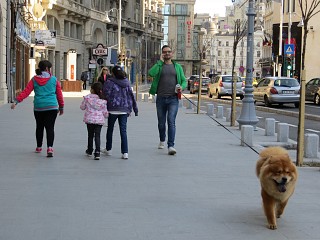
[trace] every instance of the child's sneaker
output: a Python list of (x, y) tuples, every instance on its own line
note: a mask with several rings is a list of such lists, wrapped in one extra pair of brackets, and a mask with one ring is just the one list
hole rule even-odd
[(42, 149), (41, 147), (37, 147), (35, 151), (35, 153), (41, 153)]
[(47, 152), (47, 157), (53, 157), (53, 148), (52, 147), (48, 147)]
[(91, 157), (92, 156), (92, 152), (90, 153), (88, 149), (85, 151), (85, 152), (88, 157)]
[(94, 160), (100, 160), (100, 153), (98, 152), (96, 153), (94, 153)]

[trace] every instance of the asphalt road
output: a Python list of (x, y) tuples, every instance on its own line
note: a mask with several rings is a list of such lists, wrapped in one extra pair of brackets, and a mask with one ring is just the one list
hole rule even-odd
[[(274, 118), (278, 122), (285, 123), (289, 124), (289, 138), (295, 141), (297, 141), (299, 119), (299, 108), (295, 108), (293, 104), (285, 104), (282, 106), (275, 105), (271, 107), (265, 107), (263, 104), (259, 103), (256, 106), (256, 114), (259, 121), (256, 127), (264, 128), (266, 118)], [(320, 124), (319, 125), (320, 117), (320, 106), (315, 105), (311, 102), (306, 102), (305, 109), (306, 114), (305, 117), (305, 133), (313, 133), (318, 135), (320, 140)], [(231, 98), (213, 99), (209, 98), (208, 96), (203, 94), (201, 97), (202, 101), (201, 103), (202, 109), (206, 108), (205, 102), (212, 101), (218, 103), (225, 106), (225, 108), (229, 108), (231, 105)], [(237, 119), (241, 112), (242, 105), (242, 101), (239, 99), (237, 99)], [(197, 94), (190, 94), (184, 93), (185, 96), (194, 100), (197, 100), (198, 96)], [(319, 149), (320, 147), (320, 141), (319, 142)]]

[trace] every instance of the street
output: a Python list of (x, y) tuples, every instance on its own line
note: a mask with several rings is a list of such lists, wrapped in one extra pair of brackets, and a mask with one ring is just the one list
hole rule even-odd
[[(265, 118), (274, 118), (278, 122), (285, 123), (289, 124), (289, 138), (297, 142), (298, 128), (298, 116), (299, 108), (295, 108), (293, 104), (284, 104), (283, 106), (275, 105), (271, 107), (265, 107), (262, 102), (261, 103), (256, 104), (256, 114), (259, 121), (256, 127), (265, 128)], [(306, 114), (310, 115), (311, 120), (306, 115), (305, 122), (305, 133), (313, 133), (318, 135), (320, 140), (320, 127), (319, 121), (320, 117), (320, 106), (314, 104), (310, 102), (306, 102), (305, 108)], [(224, 106), (229, 109), (231, 105), (231, 98), (227, 97), (220, 99), (209, 98), (207, 95), (202, 94), (201, 97), (202, 101), (201, 106), (204, 110), (206, 107), (205, 103), (211, 101)], [(237, 97), (237, 118), (241, 112), (242, 101)], [(198, 94), (189, 94), (185, 90), (184, 96), (192, 99), (197, 100)], [(319, 142), (319, 149), (320, 147), (320, 141)]]

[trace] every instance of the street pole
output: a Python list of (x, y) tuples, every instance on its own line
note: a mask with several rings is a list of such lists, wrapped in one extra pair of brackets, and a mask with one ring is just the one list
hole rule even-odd
[[(288, 44), (292, 43), (291, 42), (291, 33), (292, 17), (292, 9), (291, 11), (292, 5), (292, 0), (289, 0), (288, 6), (289, 8), (289, 15), (288, 30)], [(291, 77), (291, 69), (287, 69), (287, 77)]]
[(249, 0), (249, 5), (247, 13), (248, 19), (248, 23), (247, 44), (246, 75), (244, 94), (243, 102), (240, 116), (237, 120), (239, 124), (239, 129), (243, 125), (251, 125), (255, 127), (259, 120), (257, 119), (252, 92), (253, 92), (252, 80), (253, 74), (253, 68), (254, 46), (254, 23), (255, 15), (254, 0)]
[[(122, 51), (121, 36), (121, 21), (122, 17), (121, 0), (119, 0), (118, 18), (118, 55), (120, 55)], [(121, 59), (120, 64), (122, 67), (123, 65), (123, 63)]]
[[(281, 0), (280, 13), (280, 25), (279, 42), (279, 51), (278, 56), (281, 56), (282, 54), (282, 40), (283, 24), (283, 0)], [(278, 63), (278, 76), (279, 78), (282, 74), (282, 63)], [(282, 58), (283, 60), (284, 62), (284, 57)]]
[(197, 114), (201, 113), (200, 112), (201, 101), (201, 97), (202, 77), (202, 66), (203, 50), (203, 37), (204, 33), (201, 29), (198, 34), (199, 34), (199, 47), (200, 57), (199, 78), (198, 96), (197, 110)]

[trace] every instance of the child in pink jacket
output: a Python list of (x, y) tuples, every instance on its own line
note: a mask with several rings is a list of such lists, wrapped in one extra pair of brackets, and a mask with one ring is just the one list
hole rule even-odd
[(92, 93), (85, 96), (80, 106), (80, 110), (85, 110), (84, 117), (83, 121), (85, 122), (87, 126), (88, 138), (88, 142), (87, 149), (85, 152), (88, 156), (92, 156), (93, 150), (93, 139), (95, 140), (95, 144), (94, 159), (99, 161), (100, 157), (100, 138), (102, 126), (103, 126), (108, 115), (107, 105), (107, 101), (103, 99), (102, 86), (101, 82), (97, 82), (92, 85), (90, 92)]

